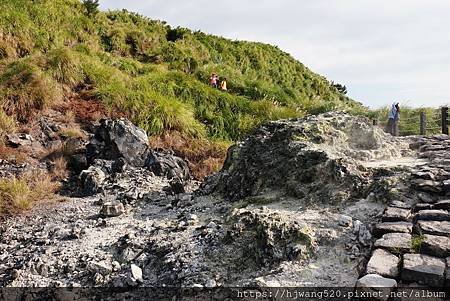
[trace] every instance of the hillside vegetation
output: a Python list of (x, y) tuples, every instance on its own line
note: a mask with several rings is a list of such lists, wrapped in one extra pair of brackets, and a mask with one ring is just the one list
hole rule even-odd
[[(341, 94), (324, 78), (312, 72), (303, 65), (276, 47), (259, 43), (234, 41), (181, 28), (174, 29), (162, 22), (153, 20), (125, 11), (102, 12), (88, 14), (84, 5), (77, 0), (1, 1), (0, 20), (0, 73), (1, 102), (7, 114), (23, 121), (32, 116), (34, 110), (39, 110), (64, 100), (68, 91), (86, 90), (110, 109), (123, 112), (151, 134), (160, 134), (167, 130), (176, 130), (190, 135), (231, 140), (238, 139), (264, 120), (301, 116), (307, 112), (316, 113), (336, 109), (362, 110), (361, 106)], [(208, 80), (212, 71), (228, 78), (230, 91), (225, 93), (209, 87)]]
[[(161, 21), (157, 21), (126, 11), (89, 11), (80, 0), (0, 0), (0, 137), (17, 128), (21, 129), (38, 114), (49, 108), (64, 107), (73, 110), (76, 117), (83, 119), (83, 111), (95, 111), (93, 115), (99, 118), (105, 115), (127, 117), (154, 137), (153, 144), (174, 149), (177, 154), (189, 154), (194, 160), (212, 166), (199, 166), (199, 170), (217, 169), (226, 153), (227, 146), (233, 141), (239, 140), (265, 121), (297, 117), (338, 109), (358, 113), (366, 111), (362, 105), (348, 98), (325, 78), (314, 73), (291, 56), (274, 46), (258, 43), (231, 40), (181, 28), (173, 28)], [(209, 76), (214, 72), (228, 79), (229, 91), (223, 92), (209, 86)], [(211, 153), (221, 154), (213, 160), (208, 160)], [(191, 144), (199, 144), (192, 150), (186, 150)]]

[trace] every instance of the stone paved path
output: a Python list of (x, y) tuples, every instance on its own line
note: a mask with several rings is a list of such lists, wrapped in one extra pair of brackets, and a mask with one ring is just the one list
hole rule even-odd
[(391, 203), (386, 209), (379, 224), (374, 226), (372, 233), (376, 239), (373, 246), (373, 251), (366, 268), (366, 274), (357, 283), (357, 287), (363, 288), (380, 286), (380, 282), (391, 291), (398, 287), (413, 287), (432, 288), (442, 290), (450, 288), (450, 141), (448, 136), (435, 136), (427, 138), (420, 138), (412, 147), (418, 149), (418, 158), (427, 159), (430, 163), (415, 168), (411, 173), (411, 189), (418, 191), (418, 198), (408, 203), (397, 201)]

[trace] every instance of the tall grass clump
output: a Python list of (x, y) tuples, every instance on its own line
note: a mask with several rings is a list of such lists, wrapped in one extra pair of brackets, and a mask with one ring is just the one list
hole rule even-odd
[(53, 198), (55, 193), (59, 188), (59, 183), (52, 181), (51, 176), (44, 171), (35, 170), (24, 174), (18, 177), (14, 176), (11, 178), (4, 178), (0, 179), (0, 214), (14, 213), (30, 209), (35, 204), (45, 200), (49, 200)]
[(24, 59), (8, 64), (4, 72), (0, 77), (0, 101), (3, 108), (9, 115), (13, 115), (18, 119), (22, 121), (27, 120), (35, 111), (44, 109), (55, 103), (61, 101), (62, 97), (62, 91), (52, 79), (51, 77), (46, 74), (35, 64), (29, 59)]
[(53, 78), (57, 81), (63, 84), (66, 84), (72, 87), (80, 83), (84, 78), (83, 71), (82, 71), (78, 57), (67, 47), (62, 47), (51, 50), (47, 55), (46, 67)]
[(14, 119), (6, 114), (3, 110), (0, 109), (0, 145), (3, 145), (5, 137), (8, 134), (14, 133), (16, 130), (16, 123)]

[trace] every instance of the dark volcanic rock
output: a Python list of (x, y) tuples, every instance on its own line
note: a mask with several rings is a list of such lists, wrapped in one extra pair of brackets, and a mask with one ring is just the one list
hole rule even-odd
[(96, 130), (94, 137), (87, 146), (87, 158), (89, 165), (96, 159), (115, 160), (122, 157), (130, 166), (140, 167), (144, 166), (149, 153), (148, 138), (145, 131), (133, 125), (130, 121), (125, 119), (111, 120), (104, 119), (100, 121), (100, 125)]
[(168, 154), (152, 152), (148, 157), (145, 164), (155, 175), (160, 176), (164, 176), (170, 179), (189, 180), (190, 176), (189, 168), (186, 162), (182, 159), (178, 157)]

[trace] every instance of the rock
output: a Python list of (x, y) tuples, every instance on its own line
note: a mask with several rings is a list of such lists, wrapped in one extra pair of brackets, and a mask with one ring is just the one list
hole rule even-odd
[(361, 226), (364, 224), (359, 220), (355, 220), (353, 223), (353, 232), (354, 234), (358, 234), (361, 228)]
[(88, 165), (86, 155), (83, 153), (78, 153), (71, 155), (69, 159), (69, 165), (70, 169), (77, 173), (77, 174), (82, 172), (84, 170), (88, 169), (89, 166)]
[(141, 268), (134, 264), (131, 264), (130, 269), (130, 275), (132, 278), (134, 280), (138, 282), (143, 282), (143, 274)]
[(171, 194), (177, 195), (178, 194), (184, 194), (185, 192), (185, 190), (183, 182), (179, 179), (174, 179), (170, 181), (169, 185), (170, 185), (168, 190), (167, 192)]
[(364, 246), (369, 246), (372, 242), (372, 237), (371, 233), (366, 227), (363, 223), (359, 228), (358, 239), (359, 242)]
[(425, 234), (421, 246), (421, 252), (433, 256), (444, 258), (448, 256), (450, 256), (450, 238), (442, 236), (436, 236)]
[(450, 222), (446, 221), (418, 221), (417, 225), (420, 232), (420, 233), (425, 234), (437, 235), (442, 236), (450, 236)]
[(381, 297), (373, 299), (377, 300), (388, 300), (390, 294), (397, 286), (397, 282), (393, 279), (385, 278), (379, 275), (375, 274), (369, 274), (359, 279), (356, 284), (356, 292), (368, 292), (375, 293)]
[(113, 271), (119, 271), (121, 268), (121, 266), (119, 262), (117, 261), (113, 261), (112, 263), (112, 267)]
[(178, 157), (172, 155), (161, 153), (153, 152), (149, 154), (149, 155), (145, 164), (146, 167), (153, 172), (156, 176), (164, 176), (171, 179), (182, 181), (189, 180), (190, 176), (189, 168), (186, 162), (182, 159)]
[(393, 222), (404, 221), (408, 221), (411, 215), (411, 211), (408, 209), (403, 209), (392, 207), (388, 207), (384, 213), (382, 220), (384, 222)]
[(352, 225), (352, 217), (344, 215), (341, 215), (339, 219), (339, 223), (338, 221), (339, 226), (347, 227), (351, 227)]
[(32, 144), (33, 140), (33, 138), (28, 134), (21, 133), (19, 134), (7, 134), (6, 137), (6, 141), (9, 146), (16, 148), (23, 146), (29, 146)]
[(442, 210), (423, 210), (419, 212), (415, 215), (415, 219), (418, 220), (439, 221), (450, 221), (450, 214), (448, 211)]
[(396, 278), (399, 272), (398, 267), (400, 260), (398, 257), (382, 249), (376, 249), (373, 254), (368, 263), (366, 272), (369, 274), (379, 274), (379, 275), (391, 278)]
[[(219, 173), (207, 178), (202, 184), (200, 191), (204, 194), (210, 194), (216, 192), (222, 195), (228, 200), (234, 202), (248, 197), (260, 195), (266, 191), (277, 191), (284, 192), (291, 196), (316, 200), (329, 200), (334, 203), (340, 203), (351, 198), (360, 198), (366, 182), (364, 174), (350, 162), (354, 160), (370, 161), (380, 156), (401, 156), (400, 147), (392, 147), (397, 141), (390, 145), (385, 134), (377, 129), (365, 118), (355, 118), (345, 114), (333, 112), (333, 113), (316, 116), (290, 121), (283, 120), (266, 123), (245, 140), (237, 144), (229, 149), (226, 160), (222, 169)], [(299, 194), (298, 187), (302, 188)]]
[(446, 275), (445, 281), (445, 285), (446, 287), (450, 287), (450, 257), (447, 257), (446, 260), (446, 271), (445, 275)]
[(115, 201), (117, 202), (108, 202), (102, 205), (102, 207), (99, 214), (103, 217), (115, 217), (119, 216), (125, 212), (125, 209), (122, 203)]
[(411, 236), (410, 234), (402, 233), (387, 233), (389, 234), (384, 234), (381, 239), (378, 239), (373, 246), (386, 249), (392, 252), (406, 252), (410, 251), (411, 245)]
[(411, 281), (429, 285), (433, 287), (442, 287), (444, 284), (444, 274), (446, 266), (444, 260), (426, 255), (420, 254), (405, 254), (404, 257), (403, 267), (401, 275), (401, 279), (405, 281)]
[(104, 173), (102, 169), (96, 166), (92, 166), (87, 169), (88, 170), (83, 170), (80, 175), (79, 178), (82, 184), (84, 194), (88, 196), (90, 195), (94, 195), (102, 191), (102, 186), (106, 178), (106, 174)]
[(442, 188), (441, 183), (437, 181), (429, 180), (418, 179), (412, 181), (413, 185), (417, 188), (416, 189), (427, 192), (438, 193), (442, 192)]
[(450, 200), (442, 200), (444, 201), (440, 201), (435, 204), (434, 204), (433, 208), (435, 209), (439, 209), (450, 210)]
[(91, 164), (96, 159), (115, 160), (119, 158), (123, 158), (127, 164), (136, 167), (143, 167), (150, 152), (148, 142), (148, 137), (145, 131), (135, 126), (128, 120), (122, 118), (116, 120), (104, 119), (100, 121), (100, 125), (97, 128), (94, 136), (86, 147), (86, 152), (88, 163)]
[(429, 194), (425, 193), (420, 193), (419, 192), (418, 197), (420, 201), (420, 202), (427, 203), (435, 203), (435, 201)]
[(92, 272), (95, 273), (101, 274), (101, 275), (105, 276), (111, 273), (113, 269), (112, 266), (112, 265), (105, 261), (98, 262), (96, 261), (92, 261), (87, 264), (87, 269)]
[(123, 158), (119, 158), (113, 162), (111, 166), (111, 173), (113, 174), (122, 173), (125, 169), (127, 164), (125, 159)]
[(207, 288), (213, 288), (217, 286), (217, 282), (213, 279), (210, 279), (206, 281), (205, 286)]
[(19, 270), (15, 269), (14, 268), (11, 272), (11, 279), (14, 279), (12, 280), (19, 278), (20, 274)]
[(398, 201), (392, 201), (389, 206), (389, 207), (393, 207), (403, 209), (411, 209), (411, 205), (404, 203), (406, 202)]
[(413, 224), (409, 222), (388, 222), (386, 223), (379, 223), (375, 225), (372, 231), (372, 232), (376, 237), (380, 237), (388, 233), (406, 233), (410, 234), (412, 232)]
[(98, 285), (103, 283), (105, 279), (104, 276), (99, 273), (96, 273), (93, 278), (95, 284)]
[(425, 210), (429, 210), (433, 209), (433, 205), (426, 203), (419, 203), (415, 205), (413, 211), (415, 213), (419, 211)]

